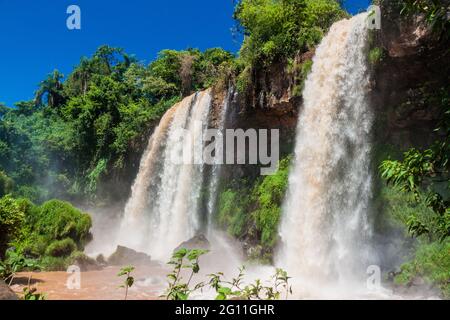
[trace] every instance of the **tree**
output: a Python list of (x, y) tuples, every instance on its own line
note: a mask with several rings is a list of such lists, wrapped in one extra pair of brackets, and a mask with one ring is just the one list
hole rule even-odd
[(305, 51), (316, 45), (332, 23), (343, 18), (346, 14), (335, 0), (241, 0), (237, 6), (234, 15), (235, 19), (239, 22), (245, 37), (240, 53), (242, 59), (249, 65), (255, 65), (259, 63), (269, 64), (275, 60), (291, 56), (299, 50)]
[(41, 106), (43, 105), (45, 96), (47, 99), (47, 104), (51, 107), (57, 107), (61, 106), (64, 102), (63, 89), (63, 85), (61, 80), (65, 77), (59, 71), (54, 69), (53, 73), (49, 74), (46, 79), (40, 82), (38, 90), (35, 93), (35, 101), (36, 105)]
[(25, 217), (24, 213), (20, 206), (12, 197), (8, 195), (0, 199), (0, 260), (3, 259), (5, 253), (10, 241), (12, 241), (19, 233), (21, 227), (24, 221)]

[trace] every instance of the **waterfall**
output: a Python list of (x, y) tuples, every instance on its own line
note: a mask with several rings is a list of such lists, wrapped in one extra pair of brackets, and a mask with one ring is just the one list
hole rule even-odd
[[(199, 214), (199, 205), (204, 176), (203, 151), (204, 132), (207, 127), (211, 101), (211, 95), (209, 90), (188, 97), (172, 107), (164, 116), (150, 139), (141, 161), (139, 172), (132, 188), (132, 194), (126, 205), (117, 242), (132, 248), (150, 253), (155, 258), (164, 260), (171, 255), (171, 251), (181, 243), (193, 237), (200, 227)], [(180, 159), (185, 161), (176, 161)]]
[(208, 197), (206, 205), (208, 224), (207, 232), (209, 233), (212, 231), (213, 217), (217, 202), (218, 196), (219, 186), (222, 170), (223, 161), (224, 157), (224, 148), (223, 139), (224, 133), (228, 112), (229, 107), (234, 94), (234, 88), (229, 88), (222, 107), (219, 121), (217, 131), (218, 129), (218, 136), (215, 142), (215, 152), (214, 163), (211, 169), (209, 184), (208, 189)]
[(370, 156), (371, 150), (371, 129), (373, 122), (373, 116), (368, 104), (367, 94), (369, 86), (369, 74), (366, 59), (366, 46), (368, 32), (366, 22), (367, 14), (363, 13), (349, 19), (343, 20), (334, 24), (317, 49), (313, 62), (312, 70), (306, 80), (303, 93), (304, 104), (299, 116), (296, 141), (295, 156), (289, 178), (288, 192), (283, 208), (283, 216), (280, 228), (281, 244), (277, 256), (277, 263), (284, 267), (293, 278), (303, 279), (314, 284), (334, 282), (339, 283), (347, 283), (352, 280), (361, 281), (357, 276), (365, 274), (368, 263), (370, 247), (371, 228), (369, 203), (372, 191), (372, 182)]

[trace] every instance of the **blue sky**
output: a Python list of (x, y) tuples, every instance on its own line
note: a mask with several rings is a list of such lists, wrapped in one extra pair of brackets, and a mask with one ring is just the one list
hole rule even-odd
[[(194, 47), (202, 50), (212, 47), (220, 47), (235, 52), (239, 49), (241, 38), (234, 38), (230, 29), (235, 25), (232, 16), (234, 5), (232, 0), (107, 0), (0, 0), (0, 101), (11, 107), (17, 101), (31, 99), (38, 84), (47, 74), (56, 69), (65, 74), (69, 73), (82, 56), (89, 56), (101, 45), (105, 44), (124, 48), (127, 53), (134, 54), (138, 59), (147, 63), (154, 59), (160, 50), (169, 48), (178, 50)], [(67, 30), (66, 25), (66, 8), (73, 3), (81, 7), (81, 30)], [(346, 7), (352, 14), (368, 8), (369, 0), (346, 0)]]

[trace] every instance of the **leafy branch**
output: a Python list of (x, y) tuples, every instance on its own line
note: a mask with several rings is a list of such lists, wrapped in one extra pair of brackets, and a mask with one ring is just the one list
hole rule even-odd
[[(224, 279), (224, 274), (220, 272), (207, 275), (209, 279), (208, 283), (202, 282), (198, 283), (191, 288), (191, 281), (194, 275), (200, 272), (199, 257), (207, 253), (209, 251), (196, 249), (192, 250), (182, 249), (174, 253), (168, 264), (173, 266), (172, 272), (168, 274), (169, 286), (164, 295), (161, 296), (169, 300), (187, 300), (192, 293), (208, 286), (216, 291), (216, 300), (227, 300), (231, 299), (250, 300), (279, 300), (284, 292), (286, 300), (292, 292), (292, 288), (289, 283), (289, 278), (287, 272), (281, 269), (276, 269), (276, 273), (272, 277), (268, 284), (264, 285), (262, 281), (258, 279), (253, 283), (246, 285), (244, 280), (245, 274), (245, 267), (241, 267), (237, 276), (230, 281)], [(184, 267), (191, 270), (190, 275), (187, 282), (183, 282), (181, 271)]]
[(124, 300), (127, 300), (128, 292), (129, 288), (130, 288), (133, 286), (134, 282), (134, 277), (131, 276), (131, 273), (136, 269), (132, 266), (126, 266), (128, 267), (123, 267), (120, 271), (117, 276), (120, 277), (126, 276), (125, 277), (125, 281), (124, 279), (123, 285), (120, 286), (120, 288), (125, 288), (125, 296)]

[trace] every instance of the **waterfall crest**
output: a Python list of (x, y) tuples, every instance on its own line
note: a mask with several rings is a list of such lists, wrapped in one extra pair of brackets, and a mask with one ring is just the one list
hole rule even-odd
[(368, 14), (364, 13), (334, 24), (319, 46), (314, 57), (312, 70), (307, 78), (303, 92), (304, 106), (300, 112), (296, 140), (295, 157), (289, 178), (288, 191), (284, 205), (280, 233), (282, 244), (277, 256), (278, 264), (284, 267), (293, 278), (307, 279), (314, 283), (332, 281), (346, 283), (357, 274), (361, 275), (366, 272), (371, 229), (369, 204), (372, 191), (372, 182), (370, 158), (371, 148), (370, 134), (373, 121), (373, 116), (367, 100), (367, 94), (369, 86), (369, 75), (366, 59), (366, 46), (368, 32), (366, 22)]

